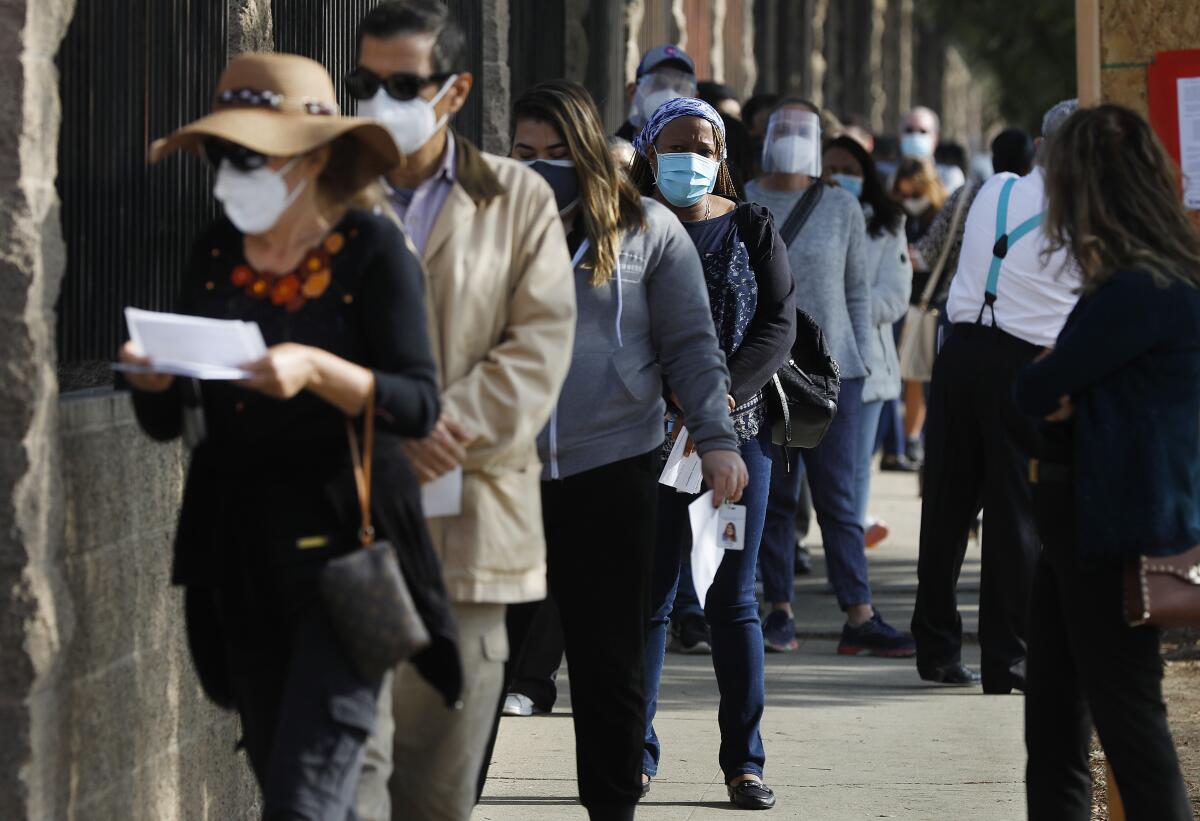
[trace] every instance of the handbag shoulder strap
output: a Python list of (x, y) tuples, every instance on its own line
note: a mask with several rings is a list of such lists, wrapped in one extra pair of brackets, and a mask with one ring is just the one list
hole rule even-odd
[(823, 195), (825, 185), (819, 180), (813, 180), (809, 187), (793, 207), (789, 213), (780, 231), (780, 235), (786, 246), (790, 246), (803, 228)]
[(958, 197), (951, 219), (946, 238), (934, 268), (923, 292), (920, 303), (922, 310), (927, 310), (940, 284), (949, 256), (950, 251), (954, 244), (965, 212), (967, 202), (974, 197), (964, 188)]
[(361, 521), (358, 537), (361, 544), (365, 547), (374, 541), (374, 531), (371, 521), (370, 499), (371, 493), (371, 477), (374, 431), (374, 410), (375, 386), (373, 376), (363, 411), (363, 439), (361, 451), (352, 420), (347, 416), (345, 421), (361, 515)]

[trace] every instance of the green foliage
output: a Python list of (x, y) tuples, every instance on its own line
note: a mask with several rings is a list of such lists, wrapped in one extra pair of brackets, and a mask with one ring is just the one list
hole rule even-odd
[(1056, 102), (1076, 95), (1074, 0), (916, 0), (917, 13), (925, 14), (950, 42), (958, 47), (975, 71), (982, 70), (991, 75), (996, 89), (996, 103), (1003, 118), (1009, 123), (1039, 133), (1042, 114)]

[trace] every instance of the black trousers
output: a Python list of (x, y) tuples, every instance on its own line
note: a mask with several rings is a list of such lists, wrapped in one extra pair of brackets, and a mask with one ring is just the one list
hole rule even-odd
[[(243, 632), (229, 644), (229, 676), (243, 731), (242, 743), (263, 795), (265, 821), (351, 821), (357, 817), (353, 807), (366, 741), (375, 726), (379, 681), (365, 682), (353, 671), (314, 595), (308, 604), (254, 629), (242, 621)], [(219, 594), (220, 608), (226, 614), (249, 611), (237, 592)], [(238, 621), (226, 626), (237, 631)]]
[(1026, 698), (1027, 792), (1030, 821), (1087, 821), (1091, 816), (1091, 781), (1088, 756), (1093, 722), (1111, 767), (1130, 821), (1191, 821), (1193, 815), (1169, 728), (1163, 696), (1159, 630), (1151, 627), (1130, 628), (1123, 619), (1121, 566), (1117, 562), (1098, 564), (1081, 562), (1073, 528), (1074, 506), (1069, 483), (1037, 484), (1034, 493), (1038, 527), (1044, 546), (1033, 587)]
[[(505, 670), (505, 693), (518, 693), (529, 697), (540, 710), (550, 713), (557, 699), (556, 677), (565, 653), (560, 614), (552, 594), (542, 601), (511, 605), (506, 610), (506, 623), (511, 654)], [(514, 646), (522, 648), (519, 656), (511, 651)]]
[[(590, 470), (561, 480), (543, 482), (541, 487), (550, 592), (559, 610), (570, 681), (580, 799), (594, 821), (633, 818), (634, 808), (641, 795), (642, 752), (645, 734), (644, 660), (650, 573), (655, 540), (657, 505), (657, 481), (661, 460), (658, 447), (651, 452)], [(510, 636), (510, 659), (522, 656), (521, 637)]]
[(1028, 465), (1034, 442), (1033, 422), (1019, 413), (1011, 396), (1016, 372), (1033, 359), (1039, 349), (998, 329), (974, 324), (955, 324), (934, 365), (926, 427), (926, 459), (918, 570), (919, 586), (912, 623), (919, 669), (924, 672), (961, 662), (962, 621), (957, 606), (956, 589), (972, 525), (981, 509), (984, 513), (979, 631), (984, 689), (990, 692), (1005, 692), (1024, 685), (1028, 602), (1040, 544), (1032, 518)]

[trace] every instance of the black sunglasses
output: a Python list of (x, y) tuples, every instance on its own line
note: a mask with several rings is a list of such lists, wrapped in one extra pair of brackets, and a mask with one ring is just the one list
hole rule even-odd
[(438, 73), (427, 76), (399, 73), (383, 78), (364, 68), (360, 67), (350, 72), (345, 79), (346, 89), (352, 97), (358, 100), (367, 100), (373, 98), (382, 86), (389, 96), (399, 101), (408, 101), (418, 96), (420, 90), (434, 83), (444, 82), (453, 73)]
[(205, 158), (215, 167), (220, 167), (222, 160), (228, 160), (233, 167), (241, 171), (253, 171), (266, 165), (269, 161), (269, 156), (254, 151), (238, 144), (216, 138), (205, 139), (202, 145)]

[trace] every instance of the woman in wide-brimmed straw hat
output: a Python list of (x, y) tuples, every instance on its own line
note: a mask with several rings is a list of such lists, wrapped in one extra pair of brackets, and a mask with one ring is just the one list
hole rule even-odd
[[(180, 313), (256, 322), (269, 347), (266, 357), (243, 366), (250, 374), (239, 382), (193, 380), (152, 373), (128, 374), (139, 420), (149, 435), (167, 441), (188, 430), (193, 448), (175, 546), (174, 583), (185, 586), (188, 634), (197, 671), (209, 697), (239, 711), (249, 760), (264, 793), (264, 816), (346, 818), (352, 802), (364, 743), (373, 727), (379, 680), (365, 681), (338, 642), (317, 596), (317, 574), (326, 562), (355, 548), (360, 514), (344, 420), (377, 409), (372, 511), (378, 534), (397, 546), (401, 565), (433, 643), (413, 660), (450, 703), (457, 699), (460, 679), (454, 634), (438, 567), (423, 525), (418, 485), (401, 451), (401, 438), (429, 434), (439, 413), (436, 377), (426, 332), (422, 271), (399, 228), (387, 218), (353, 206), (380, 175), (402, 159), (386, 129), (368, 120), (338, 116), (331, 80), (320, 64), (291, 55), (246, 55), (231, 61), (220, 79), (212, 113), (151, 146), (152, 162), (181, 149), (206, 156), (217, 168), (214, 191), (227, 215), (204, 232), (193, 248), (178, 307)], [(127, 343), (120, 356), (127, 363), (149, 365), (142, 353)]]

